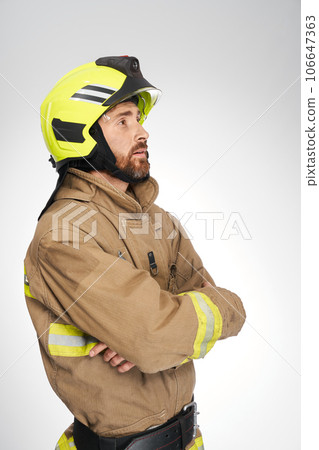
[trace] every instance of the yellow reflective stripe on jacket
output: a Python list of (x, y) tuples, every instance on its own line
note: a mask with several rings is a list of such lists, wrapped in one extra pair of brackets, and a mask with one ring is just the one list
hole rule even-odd
[(56, 356), (60, 356), (75, 357), (88, 355), (90, 351), (98, 341), (97, 339), (83, 332), (74, 326), (70, 325), (51, 323), (49, 332), (48, 347), (50, 354)]
[(36, 298), (31, 294), (30, 290), (29, 285), (29, 283), (26, 272), (25, 265), (24, 266), (24, 292), (26, 296), (33, 298)]
[[(198, 319), (198, 329), (194, 344), (194, 353), (188, 358), (194, 359), (203, 358), (211, 349), (221, 335), (222, 329), (222, 318), (218, 308), (210, 299), (208, 296), (203, 293), (195, 291), (184, 292), (178, 295), (188, 295), (191, 297)], [(187, 359), (183, 361), (183, 363), (187, 362)]]
[(199, 437), (195, 439), (195, 443), (192, 447), (191, 446), (189, 450), (204, 450), (204, 446), (202, 436)]
[(76, 446), (75, 445), (73, 436), (69, 439), (68, 440), (65, 434), (63, 434), (59, 440), (55, 448), (55, 450), (76, 450)]

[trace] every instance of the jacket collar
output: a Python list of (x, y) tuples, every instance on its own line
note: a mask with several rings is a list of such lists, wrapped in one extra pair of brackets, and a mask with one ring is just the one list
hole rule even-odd
[(136, 213), (147, 212), (154, 202), (158, 195), (159, 189), (158, 184), (155, 179), (151, 177), (147, 180), (141, 183), (134, 185), (129, 185), (128, 190), (124, 193), (105, 180), (97, 177), (89, 173), (73, 168), (69, 168), (62, 184), (60, 188), (55, 196), (55, 200), (64, 199), (75, 199), (83, 201), (91, 201), (115, 213), (122, 211)]

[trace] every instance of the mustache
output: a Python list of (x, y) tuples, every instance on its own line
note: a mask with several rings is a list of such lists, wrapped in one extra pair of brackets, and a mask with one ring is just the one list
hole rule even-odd
[(147, 142), (140, 142), (138, 143), (131, 149), (131, 153), (130, 155), (131, 157), (134, 153), (140, 149), (145, 149), (146, 151), (146, 155), (148, 159), (148, 150), (147, 152), (148, 147)]

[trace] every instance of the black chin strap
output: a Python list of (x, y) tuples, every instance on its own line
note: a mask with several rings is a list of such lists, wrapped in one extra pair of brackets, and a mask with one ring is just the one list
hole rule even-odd
[(132, 184), (140, 183), (148, 179), (150, 176), (149, 171), (144, 177), (137, 179), (131, 177), (116, 166), (116, 159), (105, 138), (102, 130), (99, 124), (97, 122), (90, 128), (90, 133), (97, 143), (92, 152), (91, 158), (79, 158), (72, 160), (60, 167), (59, 171), (59, 177), (56, 186), (47, 203), (38, 218), (38, 221), (44, 213), (54, 201), (54, 197), (62, 184), (69, 167), (73, 167), (86, 172), (93, 170), (108, 170), (112, 176), (118, 178), (127, 183)]
[[(150, 175), (149, 173), (142, 178), (136, 179), (131, 177), (116, 166), (116, 159), (104, 136), (103, 132), (99, 124), (96, 122), (91, 128), (90, 133), (97, 143), (96, 153), (89, 161), (94, 167), (95, 169), (100, 170), (107, 169), (111, 174), (111, 175), (120, 179), (125, 182), (132, 184), (136, 184), (144, 181), (148, 179)], [(91, 168), (88, 170), (92, 170), (92, 166)]]
[(92, 152), (91, 158), (80, 158), (69, 162), (69, 167), (73, 167), (87, 172), (93, 170), (105, 170), (109, 171), (111, 175), (120, 179), (130, 184), (136, 184), (144, 181), (148, 179), (150, 175), (149, 173), (143, 178), (136, 179), (131, 177), (116, 166), (116, 159), (104, 136), (103, 132), (99, 124), (97, 122), (90, 128), (90, 133), (97, 143)]

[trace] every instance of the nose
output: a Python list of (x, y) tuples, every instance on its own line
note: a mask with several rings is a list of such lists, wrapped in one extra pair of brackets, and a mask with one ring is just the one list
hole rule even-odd
[(136, 138), (137, 141), (145, 141), (149, 138), (149, 134), (140, 123), (137, 123)]

